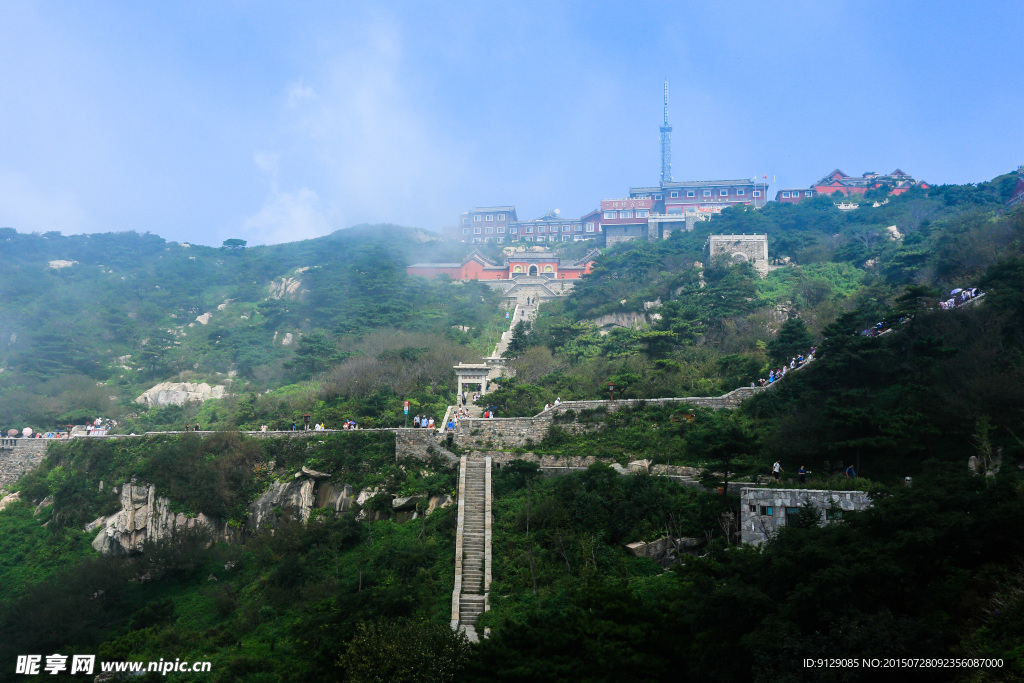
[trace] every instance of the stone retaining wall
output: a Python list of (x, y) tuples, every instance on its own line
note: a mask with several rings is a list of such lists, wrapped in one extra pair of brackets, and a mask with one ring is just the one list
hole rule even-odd
[(0, 441), (0, 490), (13, 484), (24, 474), (37, 468), (45, 456), (47, 446), (54, 440), (48, 439), (35, 439), (27, 438), (11, 439), (5, 438)]

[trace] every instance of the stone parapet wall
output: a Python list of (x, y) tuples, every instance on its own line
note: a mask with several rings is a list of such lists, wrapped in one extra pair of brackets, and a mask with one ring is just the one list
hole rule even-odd
[(579, 414), (586, 411), (595, 411), (609, 415), (624, 408), (633, 408), (647, 406), (661, 406), (674, 403), (680, 403), (714, 409), (732, 409), (756, 393), (766, 390), (766, 387), (743, 387), (718, 397), (692, 397), (649, 399), (630, 399), (611, 401), (566, 401), (550, 408), (533, 417), (505, 418), (464, 418), (459, 421), (454, 436), (455, 443), (462, 448), (510, 449), (528, 447), (541, 441), (552, 425), (558, 425), (570, 433), (579, 433), (601, 429), (602, 423), (578, 422)]
[(746, 544), (759, 545), (767, 540), (781, 528), (787, 524), (787, 508), (798, 508), (813, 507), (821, 514), (821, 524), (831, 523), (827, 513), (834, 506), (840, 513), (863, 510), (871, 507), (871, 500), (865, 491), (834, 491), (813, 489), (741, 488), (741, 490), (740, 523), (741, 541)]

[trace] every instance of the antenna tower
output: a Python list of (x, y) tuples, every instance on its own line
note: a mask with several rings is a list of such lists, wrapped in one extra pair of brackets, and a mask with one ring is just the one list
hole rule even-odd
[(671, 136), (672, 128), (668, 121), (668, 85), (667, 80), (664, 83), (664, 117), (662, 126), (660, 127), (661, 159), (661, 181), (662, 185), (672, 180), (671, 171)]

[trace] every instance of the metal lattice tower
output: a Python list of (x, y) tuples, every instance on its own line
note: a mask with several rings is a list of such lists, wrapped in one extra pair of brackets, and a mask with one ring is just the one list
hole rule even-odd
[(664, 83), (664, 115), (663, 124), (660, 128), (661, 154), (661, 181), (662, 185), (672, 180), (671, 171), (671, 136), (672, 128), (668, 121), (668, 84), (666, 80)]

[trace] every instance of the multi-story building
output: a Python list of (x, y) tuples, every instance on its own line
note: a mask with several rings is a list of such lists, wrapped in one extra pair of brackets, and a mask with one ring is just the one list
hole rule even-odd
[(540, 217), (532, 220), (518, 221), (510, 227), (510, 240), (515, 240), (529, 242), (568, 242), (594, 238), (598, 235), (597, 224), (592, 220), (587, 220), (583, 217), (577, 219), (563, 218), (557, 210), (552, 210)]
[(918, 181), (898, 168), (886, 176), (873, 172), (866, 172), (860, 177), (850, 177), (838, 168), (812, 185), (810, 189), (814, 190), (817, 194), (829, 196), (837, 192), (847, 196), (854, 194), (865, 194), (868, 190), (877, 189), (885, 185), (890, 187), (891, 194), (899, 195), (916, 186), (926, 190), (931, 186), (924, 181)]
[(446, 238), (471, 243), (495, 242), (500, 243), (519, 241), (540, 243), (547, 242), (566, 242), (592, 239), (600, 235), (601, 231), (597, 210), (577, 219), (562, 217), (557, 209), (531, 220), (518, 220), (514, 206), (498, 206), (494, 207), (476, 207), (460, 214), (458, 225), (443, 228), (442, 233)]
[(515, 206), (493, 206), (491, 207), (477, 207), (461, 213), (457, 226), (443, 228), (442, 232), (445, 237), (465, 242), (480, 243), (491, 241), (504, 242), (509, 238), (509, 227), (517, 221)]
[(729, 206), (746, 205), (762, 208), (766, 202), (767, 184), (747, 179), (722, 180), (666, 182), (657, 187), (638, 187), (630, 188), (629, 198), (649, 198), (654, 200), (653, 213), (669, 215), (692, 213), (716, 214)]
[(611, 246), (618, 242), (641, 238), (648, 238), (648, 220), (656, 200), (651, 198), (602, 199), (600, 213), (600, 225), (605, 237), (605, 246)]
[(775, 201), (783, 203), (798, 203), (803, 200), (817, 196), (816, 190), (807, 188), (797, 188), (780, 190), (776, 193)]

